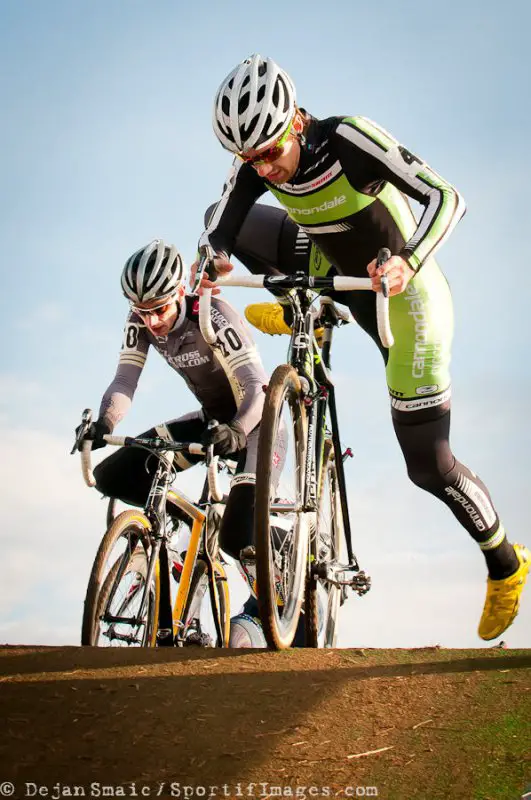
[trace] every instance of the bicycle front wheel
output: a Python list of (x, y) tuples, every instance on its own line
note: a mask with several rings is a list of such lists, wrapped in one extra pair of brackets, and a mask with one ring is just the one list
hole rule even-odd
[(341, 562), (341, 552), (344, 536), (334, 448), (332, 443), (328, 438), (324, 444), (322, 468), (319, 485), (318, 509), (315, 528), (311, 532), (310, 548), (312, 569), (307, 578), (305, 602), (305, 617), (306, 647), (336, 647), (337, 633), (337, 625), (342, 589), (329, 580), (319, 580), (315, 570), (316, 565), (322, 565), (331, 577), (340, 578), (343, 574), (336, 572)]
[(296, 631), (304, 595), (305, 577), (308, 561), (308, 514), (303, 511), (307, 420), (302, 400), (300, 379), (294, 368), (289, 365), (281, 365), (273, 372), (266, 395), (259, 437), (257, 463), (255, 517), (255, 534), (257, 585), (257, 596), (262, 624), (268, 645), (274, 649), (285, 649), (291, 645)]
[(160, 589), (158, 565), (153, 574), (152, 585), (146, 588), (151, 548), (149, 533), (152, 527), (143, 513), (131, 510), (123, 512), (117, 516), (103, 537), (94, 562), (87, 589), (83, 615), (81, 645), (104, 646), (132, 646), (153, 647), (156, 643)]

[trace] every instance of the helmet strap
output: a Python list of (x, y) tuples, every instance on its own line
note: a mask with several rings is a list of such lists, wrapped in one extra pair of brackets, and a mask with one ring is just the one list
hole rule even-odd
[(304, 109), (297, 108), (295, 116), (292, 124), (294, 133), (299, 141), (301, 148), (309, 152), (314, 148), (308, 142), (305, 132), (306, 127), (305, 120), (305, 114)]

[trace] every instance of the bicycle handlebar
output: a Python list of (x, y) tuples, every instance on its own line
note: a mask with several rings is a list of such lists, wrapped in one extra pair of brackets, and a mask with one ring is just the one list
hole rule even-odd
[[(220, 502), (224, 495), (219, 485), (218, 474), (218, 456), (213, 455), (213, 446), (208, 446), (205, 450), (205, 446), (200, 443), (179, 443), (169, 442), (159, 437), (139, 437), (115, 436), (106, 433), (103, 438), (107, 444), (118, 447), (141, 446), (154, 450), (164, 452), (185, 452), (198, 455), (206, 455), (206, 460), (209, 490), (213, 500)], [(92, 440), (84, 439), (81, 448), (81, 465), (83, 477), (87, 486), (93, 488), (96, 484), (92, 468)], [(81, 425), (85, 425), (87, 431), (92, 419), (92, 412), (88, 409), (83, 412), (83, 421)], [(80, 434), (82, 439), (84, 434)]]
[[(300, 272), (293, 275), (227, 275), (217, 276), (216, 285), (221, 286), (233, 286), (250, 288), (303, 289), (326, 289), (332, 291), (372, 290), (372, 278), (364, 278), (341, 276), (317, 278)], [(392, 347), (394, 343), (389, 317), (389, 294), (387, 277), (382, 276), (382, 291), (377, 293), (376, 305), (378, 332), (383, 345), (388, 348)], [(211, 321), (210, 309), (211, 301), (211, 289), (204, 289), (199, 299), (199, 323), (201, 332), (208, 344), (213, 345), (216, 341), (216, 336)], [(378, 254), (377, 265), (379, 266), (390, 257), (390, 251), (384, 248)], [(204, 256), (201, 261), (203, 273), (208, 262), (208, 257)]]

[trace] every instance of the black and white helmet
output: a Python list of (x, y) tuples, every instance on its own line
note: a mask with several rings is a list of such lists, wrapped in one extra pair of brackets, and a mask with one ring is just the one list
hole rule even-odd
[(174, 245), (169, 245), (159, 239), (155, 239), (132, 255), (127, 261), (122, 272), (121, 283), (124, 294), (133, 304), (142, 303), (172, 295), (185, 279), (185, 268), (182, 258)]
[(237, 153), (268, 146), (276, 141), (286, 131), (294, 116), (296, 97), (295, 88), (289, 76), (270, 58), (262, 59), (259, 54), (255, 54), (241, 62), (225, 79), (217, 91), (213, 113), (213, 127), (216, 135), (223, 146), (230, 151)]

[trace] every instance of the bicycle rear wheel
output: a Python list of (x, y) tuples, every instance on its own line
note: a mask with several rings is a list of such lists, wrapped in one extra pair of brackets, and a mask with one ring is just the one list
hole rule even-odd
[(88, 584), (84, 607), (81, 641), (82, 645), (103, 646), (134, 646), (153, 647), (156, 642), (160, 587), (158, 565), (154, 572), (143, 609), (141, 607), (145, 589), (151, 549), (149, 534), (151, 525), (143, 513), (136, 511), (125, 511), (117, 516), (103, 537), (94, 562)]
[[(281, 365), (273, 372), (266, 395), (258, 442), (255, 513), (255, 531), (257, 594), (261, 620), (268, 645), (274, 649), (285, 649), (291, 645), (296, 631), (304, 595), (305, 576), (308, 560), (308, 514), (302, 510), (305, 482), (305, 463), (307, 420), (301, 397), (301, 384), (295, 369), (289, 365)], [(285, 458), (280, 452), (280, 442), (285, 442)], [(277, 494), (281, 492), (287, 496), (280, 499)]]
[[(319, 490), (318, 509), (315, 528), (312, 532), (310, 544), (310, 557), (312, 565), (322, 564), (331, 571), (341, 562), (341, 553), (344, 535), (334, 449), (331, 440), (327, 439), (324, 444), (323, 459)], [(313, 571), (307, 578), (305, 601), (305, 615), (306, 647), (336, 647), (338, 616), (341, 598), (341, 587), (336, 586), (329, 581), (322, 580), (321, 604), (319, 601), (319, 578)], [(341, 576), (334, 573), (336, 578)]]

